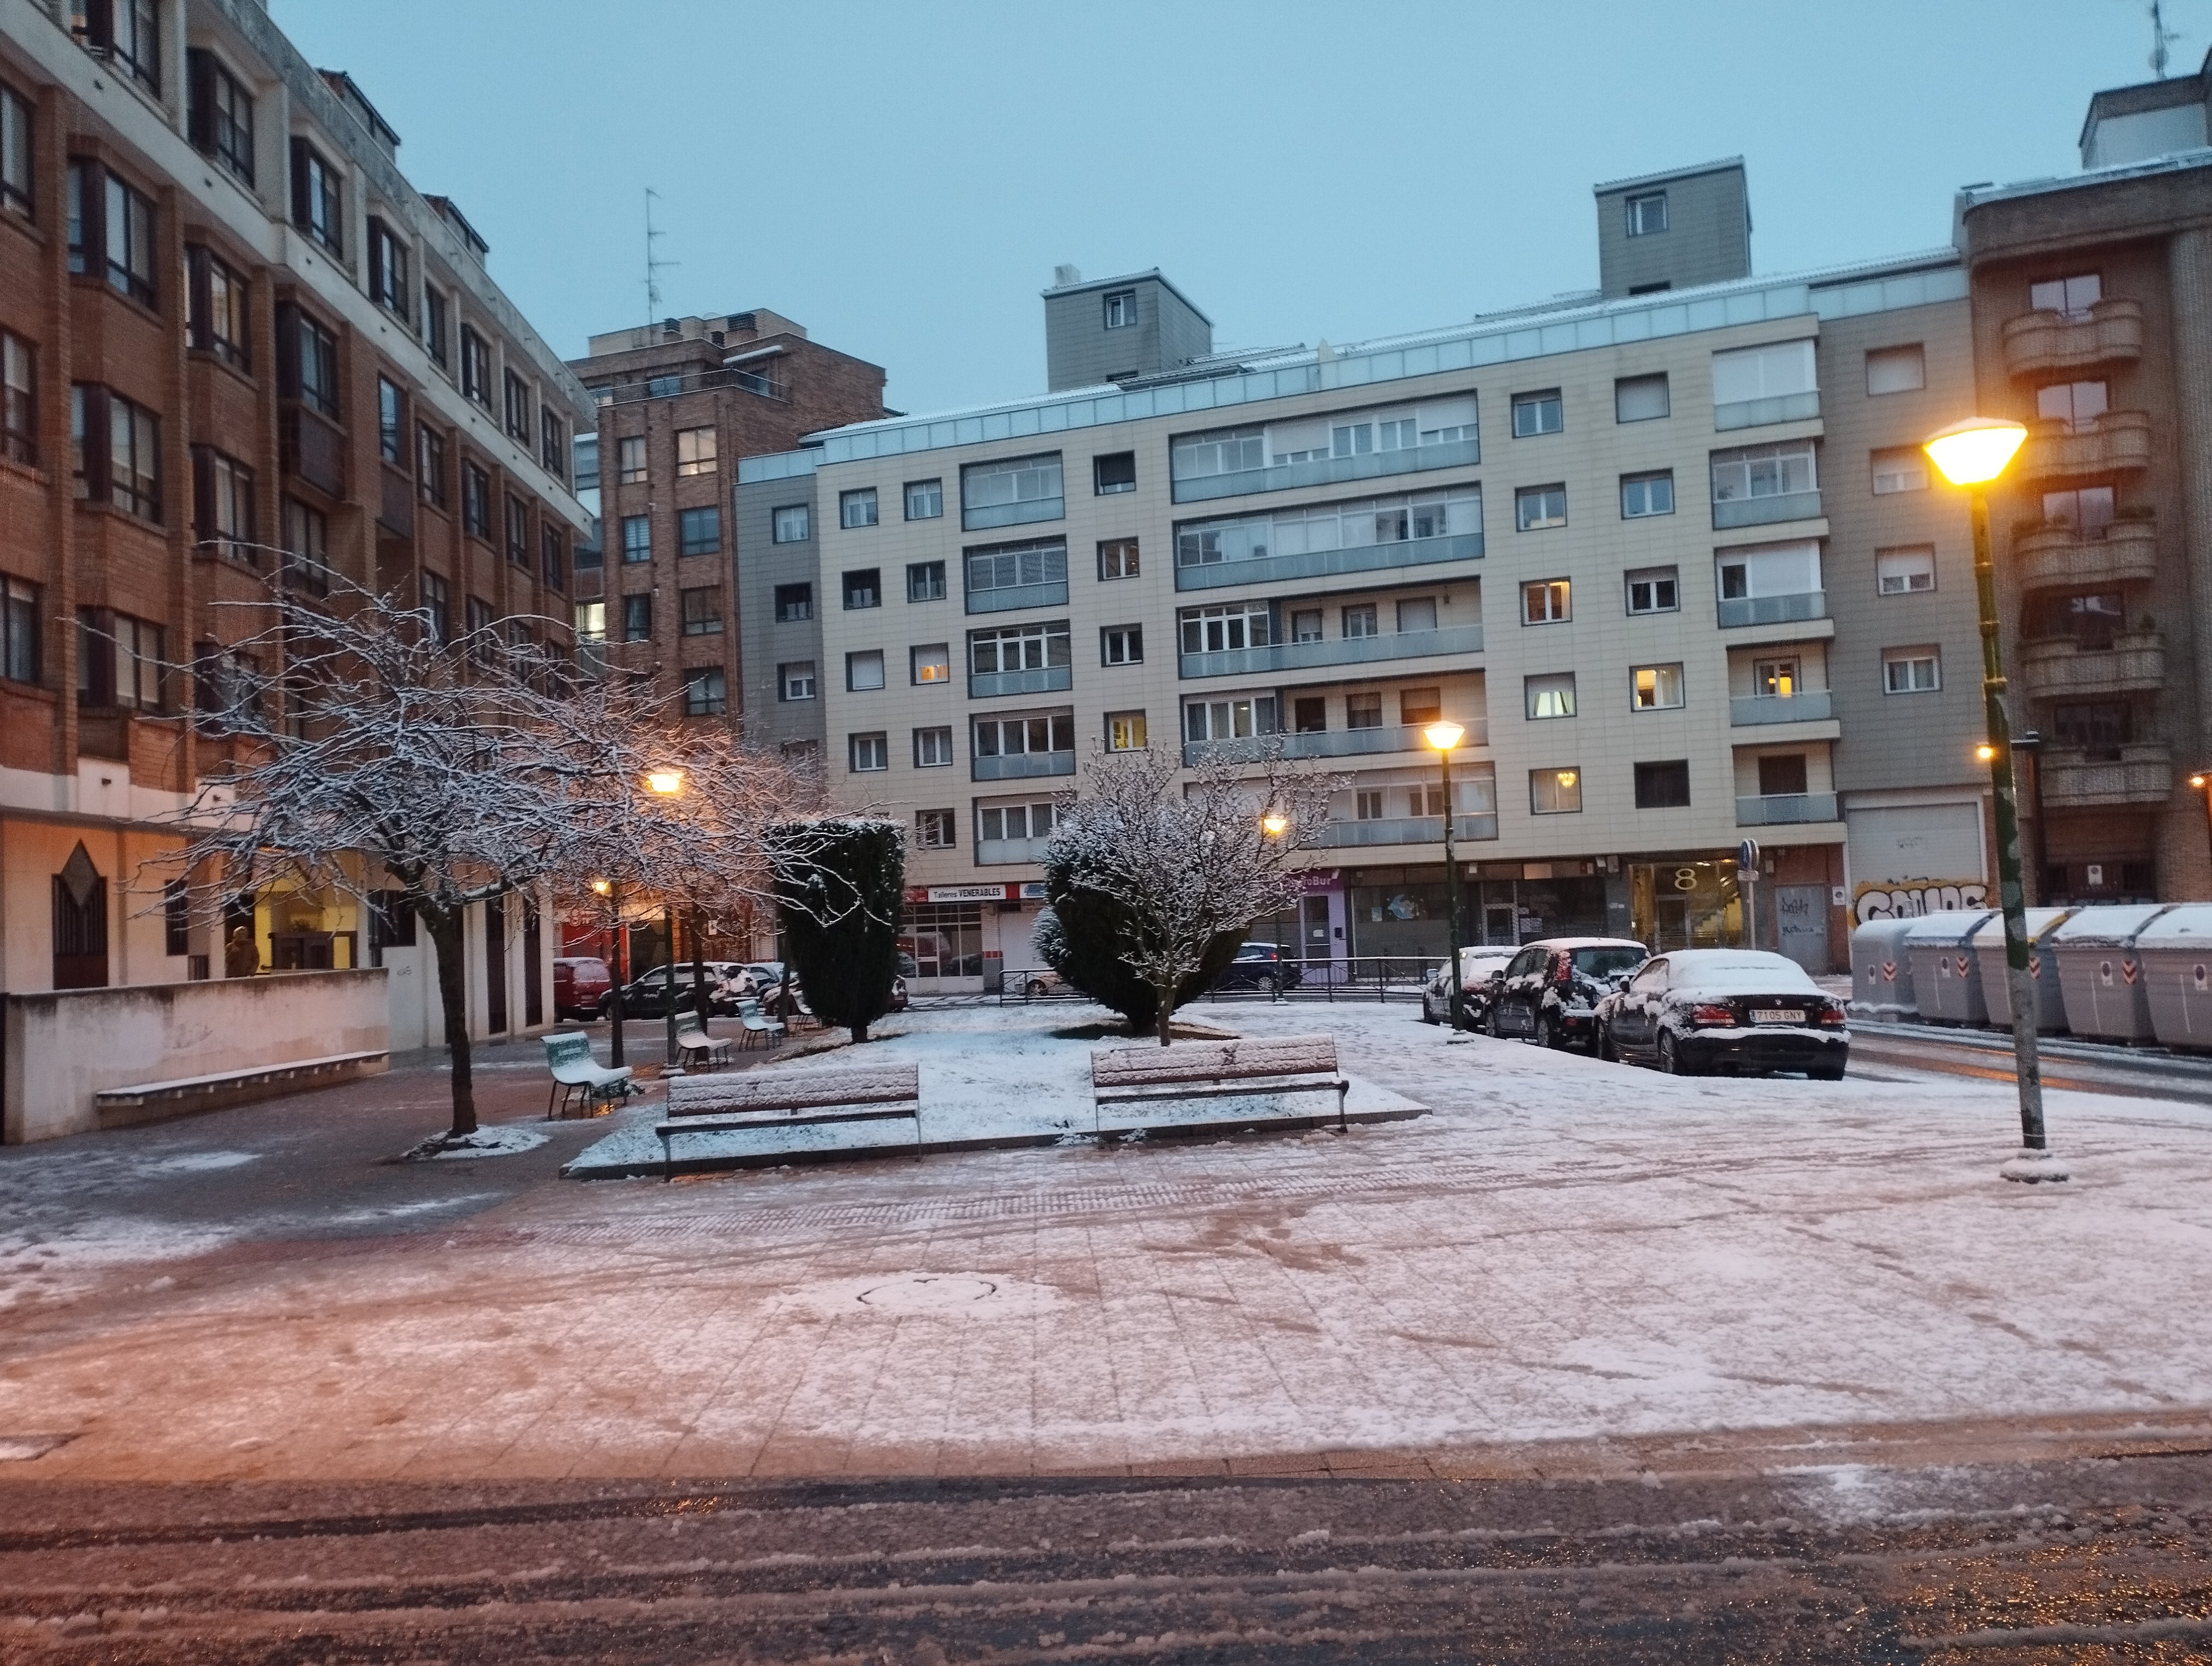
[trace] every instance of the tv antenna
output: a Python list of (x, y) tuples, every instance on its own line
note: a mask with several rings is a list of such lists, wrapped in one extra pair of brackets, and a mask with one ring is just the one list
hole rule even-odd
[(660, 271), (681, 263), (659, 257), (656, 247), (657, 241), (667, 234), (653, 228), (653, 204), (659, 200), (658, 192), (648, 186), (645, 192), (646, 235), (645, 284), (647, 293), (649, 325), (660, 320), (664, 295), (659, 283)]
[(2153, 27), (2154, 46), (2148, 62), (2156, 77), (2162, 80), (2167, 77), (2170, 45), (2181, 39), (2179, 33), (2166, 27), (2163, 18), (2163, 0), (2148, 0), (2147, 9)]

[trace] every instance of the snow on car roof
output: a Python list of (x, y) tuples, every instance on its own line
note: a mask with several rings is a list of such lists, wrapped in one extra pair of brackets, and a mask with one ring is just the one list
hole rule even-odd
[(1604, 937), (1558, 937), (1535, 939), (1521, 946), (1574, 949), (1589, 947), (1613, 947), (1632, 948), (1648, 952), (1644, 945), (1637, 940)]

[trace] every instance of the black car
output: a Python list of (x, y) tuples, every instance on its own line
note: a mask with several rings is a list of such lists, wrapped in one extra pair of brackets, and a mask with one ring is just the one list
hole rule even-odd
[(1484, 1026), (1491, 1037), (1515, 1037), (1558, 1049), (1575, 1045), (1595, 1048), (1595, 1006), (1615, 988), (1615, 980), (1641, 965), (1649, 958), (1646, 947), (1635, 940), (1605, 938), (1559, 938), (1529, 944), (1508, 964), (1490, 1000)]
[(1212, 993), (1246, 990), (1268, 994), (1299, 985), (1303, 970), (1298, 961), (1273, 943), (1249, 942), (1241, 946), (1234, 960), (1212, 987)]
[[(670, 969), (665, 964), (648, 970), (623, 988), (622, 1007), (624, 1018), (665, 1018), (667, 1012)], [(703, 964), (705, 987), (711, 1012), (726, 1016), (734, 1013), (738, 976), (744, 970), (740, 963), (709, 961)], [(677, 1005), (678, 1012), (690, 1008), (693, 999), (693, 968), (687, 961), (676, 967)], [(605, 1018), (611, 1014), (613, 998), (611, 991), (598, 1003), (598, 1017)], [(716, 1000), (718, 988), (727, 992), (721, 1000)]]
[(1744, 950), (1682, 951), (1652, 959), (1601, 1006), (1600, 1049), (1604, 1056), (1654, 1063), (1668, 1073), (1803, 1072), (1814, 1079), (1836, 1080), (1844, 1076), (1849, 1043), (1844, 1004), (1820, 990), (1802, 967), (1778, 953)]

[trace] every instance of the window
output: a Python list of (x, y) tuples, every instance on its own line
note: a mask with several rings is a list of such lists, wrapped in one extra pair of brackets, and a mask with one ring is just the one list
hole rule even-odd
[(683, 633), (686, 635), (720, 635), (723, 629), (720, 587), (716, 586), (683, 589), (679, 593)]
[(1107, 751), (1119, 752), (1147, 749), (1147, 728), (1146, 714), (1142, 711), (1109, 712), (1105, 718)]
[(252, 471), (236, 459), (204, 446), (194, 450), (194, 535), (198, 546), (210, 553), (258, 566), (258, 553), (256, 548)]
[[(1733, 503), (1814, 493), (1818, 487), (1814, 444), (1808, 440), (1714, 452), (1710, 458), (1713, 503)], [(1808, 505), (1808, 514), (1819, 513)]]
[(2098, 418), (2108, 409), (2108, 386), (2102, 380), (2049, 385), (2037, 389), (2037, 413), (2039, 419), (2062, 424), (2065, 431), (2074, 433), (2092, 432)]
[[(1754, 600), (1766, 597), (1817, 593), (1822, 589), (1819, 544), (1812, 541), (1723, 551), (1716, 557), (1719, 596), (1723, 602)], [(1747, 623), (1743, 619), (1731, 620), (1723, 608), (1722, 623)]]
[(1683, 669), (1680, 664), (1637, 666), (1632, 668), (1632, 708), (1638, 711), (1676, 709), (1685, 705)]
[(1350, 693), (1346, 697), (1346, 729), (1351, 730), (1370, 730), (1382, 727), (1382, 701), (1380, 692)]
[(932, 479), (907, 483), (903, 488), (904, 517), (908, 521), (941, 518), (944, 512), (941, 479)]
[(842, 577), (843, 608), (848, 611), (871, 609), (879, 606), (881, 602), (880, 569), (848, 570)]
[(490, 493), (489, 475), (483, 468), (465, 458), (461, 464), (464, 528), (468, 533), (488, 540), (490, 533), (489, 506)]
[[(1050, 539), (970, 550), (966, 555), (966, 584), (969, 611), (994, 611), (1000, 607), (1059, 603), (1066, 599), (1066, 556), (1065, 540)], [(1024, 599), (1022, 592), (1036, 593)]]
[(331, 571), (329, 557), (327, 519), (321, 511), (296, 499), (286, 497), (282, 503), (284, 582), (320, 595), (328, 593)]
[(98, 163), (76, 159), (69, 165), (70, 271), (103, 277), (111, 289), (152, 307), (157, 301), (155, 277), (155, 206), (150, 199)]
[(1874, 451), (1871, 457), (1872, 488), (1875, 496), (1927, 489), (1929, 483), (1928, 458), (1918, 447), (1902, 447)]
[(1093, 459), (1095, 495), (1110, 495), (1133, 491), (1136, 489), (1136, 468), (1133, 451), (1099, 455)]
[[(418, 592), (422, 610), (428, 617), (431, 641), (441, 646), (449, 643), (452, 636), (448, 586), (445, 579), (424, 569), (419, 575)], [(599, 636), (604, 637), (604, 611), (602, 605), (599, 623)]]
[(1638, 763), (1633, 765), (1635, 804), (1638, 809), (1686, 807), (1691, 804), (1689, 768), (1686, 759), (1664, 762)]
[(1867, 393), (1872, 397), (1922, 390), (1926, 386), (1924, 354), (1922, 344), (1869, 350), (1866, 356)]
[(447, 501), (446, 471), (443, 439), (441, 435), (427, 423), (418, 423), (416, 432), (416, 469), (419, 494), (424, 502), (443, 508)]
[(882, 771), (888, 769), (888, 750), (887, 735), (882, 732), (852, 734), (848, 739), (849, 768), (854, 773)]
[(1560, 390), (1556, 388), (1513, 395), (1510, 402), (1513, 435), (1516, 438), (1556, 434), (1563, 430), (1563, 405)]
[(471, 327), (464, 325), (460, 331), (462, 389), (465, 396), (489, 409), (491, 382), (491, 357), (489, 342)]
[(1044, 839), (1051, 834), (1058, 822), (1056, 806), (1049, 801), (1023, 804), (980, 804), (976, 806), (978, 842), (1019, 842)]
[(1814, 342), (1809, 338), (1714, 353), (1712, 362), (1716, 429), (1721, 429), (1808, 418), (1819, 414)]
[(78, 609), (78, 695), (81, 704), (99, 708), (119, 708), (155, 714), (166, 710), (166, 665), (161, 627), (104, 609)]
[(371, 299), (404, 322), (412, 317), (411, 289), (409, 279), (408, 247), (394, 237), (382, 219), (372, 217), (368, 222), (368, 275)]
[(37, 684), (41, 677), (40, 654), (41, 587), (17, 578), (0, 576), (0, 676), (19, 683)]
[(1567, 622), (1571, 618), (1571, 583), (1565, 580), (1529, 581), (1522, 587), (1523, 622), (1527, 625)]
[(956, 812), (950, 808), (916, 811), (916, 842), (918, 848), (931, 849), (951, 849), (956, 846)]
[(652, 638), (652, 598), (650, 593), (638, 593), (623, 595), (623, 640), (627, 641), (647, 641)]
[(970, 632), (968, 638), (972, 676), (1003, 675), (1036, 670), (1064, 670), (1072, 666), (1072, 640), (1068, 625), (1065, 621)]
[(606, 641), (606, 603), (600, 601), (578, 602), (574, 608), (574, 626), (575, 637), (578, 642), (600, 644)]
[(2115, 519), (2115, 489), (2108, 484), (2067, 489), (2042, 494), (2042, 514), (2046, 527), (2072, 527), (2090, 537), (2101, 537)]
[(1142, 626), (1136, 624), (1104, 627), (1102, 630), (1102, 664), (1107, 666), (1132, 665), (1143, 663)]
[(1395, 603), (1396, 629), (1400, 634), (1432, 632), (1437, 629), (1437, 603), (1433, 598), (1404, 599)]
[(557, 589), (565, 588), (567, 572), (565, 533), (547, 516), (541, 528), (541, 564), (543, 576), (547, 583)]
[(1939, 650), (1933, 647), (1885, 650), (1883, 655), (1884, 690), (1886, 694), (1907, 694), (1935, 691), (1940, 688)]
[(1249, 739), (1275, 734), (1279, 731), (1277, 696), (1270, 695), (1233, 696), (1186, 703), (1184, 712), (1186, 740), (1195, 742)]
[(291, 143), (293, 222), (335, 255), (343, 252), (342, 182), (333, 166), (305, 140), (295, 137)]
[(1400, 722), (1404, 727), (1419, 727), (1436, 722), (1442, 717), (1441, 690), (1435, 688), (1402, 689), (1400, 693)]
[(1670, 415), (1670, 392), (1668, 374), (1664, 372), (1618, 379), (1615, 385), (1616, 423), (1624, 423), (1666, 418)]
[(1759, 795), (1763, 797), (1788, 797), (1805, 795), (1808, 791), (1808, 770), (1805, 754), (1761, 755), (1758, 760)]
[(1580, 771), (1575, 768), (1553, 768), (1530, 771), (1530, 807), (1533, 814), (1579, 813), (1583, 807)]
[(34, 216), (32, 113), (29, 103), (9, 87), (0, 83), (0, 210), (13, 213), (28, 221)]
[(676, 475), (680, 477), (711, 475), (718, 471), (718, 439), (716, 430), (711, 427), (696, 427), (676, 431)]
[(1754, 696), (1761, 698), (1792, 698), (1801, 690), (1802, 678), (1799, 660), (1796, 656), (1753, 661), (1753, 684)]
[(124, 513), (155, 523), (161, 519), (161, 422), (154, 414), (103, 387), (81, 384), (72, 387), (72, 434), (76, 496), (90, 502), (107, 502)]
[(963, 466), (961, 484), (964, 527), (973, 529), (1061, 518), (1064, 513), (1061, 459), (1056, 453)]
[(816, 697), (816, 666), (812, 660), (781, 663), (778, 668), (779, 700), (785, 702), (811, 701)]
[(689, 670), (684, 674), (684, 714), (688, 717), (722, 715), (726, 709), (726, 674), (720, 668), (705, 667)]
[(1341, 611), (1340, 623), (1342, 636), (1346, 639), (1361, 639), (1376, 637), (1380, 634), (1376, 606), (1370, 605), (1346, 605)]
[(1319, 696), (1302, 696), (1293, 698), (1291, 727), (1293, 733), (1303, 734), (1325, 733), (1328, 729), (1326, 697)]
[(1932, 546), (1916, 546), (1878, 550), (1875, 557), (1877, 594), (1888, 595), (1934, 591), (1936, 587), (1935, 551)]
[[(1227, 652), (1270, 645), (1273, 640), (1272, 620), (1267, 603), (1255, 602), (1182, 609), (1178, 615), (1182, 653), (1188, 654)], [(1371, 606), (1364, 610), (1369, 617), (1367, 635), (1373, 635)]]
[(204, 247), (192, 246), (186, 249), (187, 340), (191, 349), (211, 353), (242, 370), (250, 368), (247, 280)]
[(540, 465), (556, 479), (567, 478), (568, 447), (565, 423), (549, 405), (541, 408)]
[(423, 313), (422, 330), (425, 344), (433, 359), (441, 367), (448, 366), (450, 351), (448, 303), (444, 294), (427, 285), (423, 289)]
[(1317, 607), (1310, 609), (1296, 609), (1291, 612), (1290, 624), (1290, 640), (1295, 643), (1315, 642), (1324, 640), (1324, 611)]
[(811, 536), (811, 508), (806, 504), (779, 507), (772, 512), (772, 542), (784, 544), (806, 541)]
[(793, 623), (808, 621), (813, 617), (812, 585), (810, 581), (775, 586), (774, 593), (775, 618), (777, 623)]
[(1664, 192), (1629, 196), (1626, 200), (1626, 234), (1630, 238), (1664, 233), (1668, 227), (1667, 195)]
[(1633, 615), (1669, 612), (1680, 610), (1678, 570), (1674, 565), (1632, 570), (1625, 575), (1627, 613)]
[(646, 515), (622, 516), (620, 522), (623, 562), (634, 564), (647, 562), (651, 559), (650, 519)]
[(465, 601), (465, 623), (467, 632), (472, 638), (480, 636), (492, 629), (493, 610), (490, 604), (476, 596), (468, 596)]
[(531, 436), (528, 418), (531, 398), (528, 386), (515, 371), (509, 369), (504, 373), (502, 382), (504, 426), (508, 436), (526, 445)]
[(910, 648), (910, 682), (915, 685), (945, 684), (951, 680), (948, 643), (933, 643)]
[(2130, 707), (2125, 700), (2100, 702), (2056, 703), (2052, 708), (2053, 741), (2057, 746), (2081, 749), (2094, 761), (2118, 761), (2122, 747), (2131, 739)]
[(1576, 714), (1576, 675), (1572, 672), (1527, 677), (1524, 680), (1526, 716), (1532, 721), (1574, 717)]
[(1516, 495), (1517, 529), (1522, 532), (1566, 526), (1567, 522), (1566, 493), (1564, 483), (1516, 489)]
[(11, 331), (0, 331), (0, 454), (16, 463), (35, 466), (38, 461), (35, 350), (28, 341)]
[(1360, 820), (1379, 820), (1384, 818), (1384, 793), (1379, 789), (1361, 789), (1355, 792), (1355, 818)]
[(1620, 481), (1621, 514), (1624, 519), (1668, 515), (1674, 512), (1672, 470), (1622, 476)]
[(867, 691), (882, 690), (885, 685), (884, 657), (881, 650), (850, 651), (846, 655), (846, 686), (849, 691)]
[(911, 603), (944, 599), (948, 593), (945, 563), (940, 560), (908, 564), (907, 571), (907, 600)]
[(1103, 327), (1109, 330), (1133, 327), (1137, 322), (1137, 300), (1134, 289), (1109, 292), (1103, 298)]
[(932, 727), (915, 729), (913, 736), (915, 765), (919, 768), (950, 767), (954, 762), (953, 732), (950, 727)]
[(718, 507), (710, 506), (683, 509), (678, 512), (679, 556), (689, 556), (714, 554), (720, 550), (720, 510)]
[(647, 441), (643, 435), (618, 438), (617, 449), (618, 484), (643, 483), (647, 478)]
[(1108, 581), (1138, 577), (1139, 573), (1139, 540), (1135, 538), (1118, 538), (1101, 541), (1097, 546), (1099, 579)]
[(840, 495), (840, 526), (849, 529), (872, 526), (878, 525), (878, 503), (875, 488), (843, 490)]
[(2057, 312), (2068, 321), (2086, 321), (2096, 302), (2101, 299), (2100, 275), (2090, 272), (2032, 283), (2028, 293), (2032, 310)]
[(385, 462), (401, 467), (405, 465), (404, 397), (399, 387), (380, 374), (377, 379), (380, 454)]

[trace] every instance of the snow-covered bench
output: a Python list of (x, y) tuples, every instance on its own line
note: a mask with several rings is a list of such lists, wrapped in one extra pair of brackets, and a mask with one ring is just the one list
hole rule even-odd
[(224, 1108), (297, 1090), (331, 1085), (385, 1069), (389, 1054), (380, 1049), (342, 1053), (169, 1080), (119, 1085), (97, 1091), (93, 1097), (101, 1127), (117, 1127), (163, 1116)]
[(1334, 1092), (1340, 1127), (1345, 1126), (1345, 1106), (1350, 1084), (1340, 1074), (1334, 1037), (1317, 1035), (1220, 1042), (1184, 1041), (1165, 1048), (1149, 1046), (1095, 1049), (1091, 1056), (1095, 1114), (1101, 1127), (1109, 1108), (1151, 1102)]
[(751, 1128), (913, 1118), (918, 1150), (921, 1141), (918, 1067), (908, 1065), (836, 1071), (762, 1071), (733, 1077), (677, 1079), (670, 1083), (667, 1117), (654, 1128), (664, 1146), (664, 1180), (672, 1179), (673, 1141), (678, 1134), (730, 1132)]

